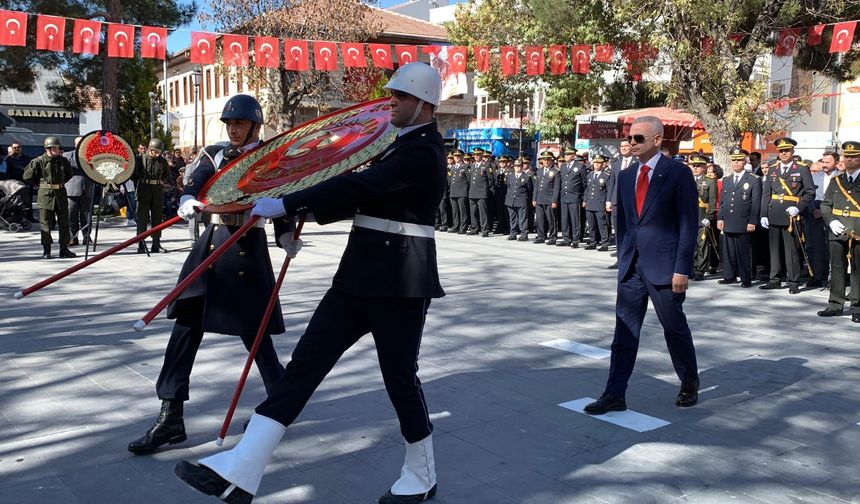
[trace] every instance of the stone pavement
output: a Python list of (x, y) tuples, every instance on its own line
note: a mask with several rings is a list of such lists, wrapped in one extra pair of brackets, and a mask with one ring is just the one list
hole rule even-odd
[[(433, 416), (439, 488), (437, 503), (726, 503), (860, 502), (860, 353), (860, 328), (847, 317), (823, 320), (814, 314), (826, 305), (826, 291), (816, 290), (796, 295), (717, 285), (714, 278), (693, 284), (685, 306), (697, 346), (703, 391), (699, 406), (681, 411), (673, 405), (678, 386), (654, 312), (646, 319), (639, 359), (627, 397), (630, 410), (669, 423), (643, 433), (558, 406), (601, 393), (609, 362), (600, 352), (609, 348), (614, 324), (615, 272), (604, 269), (613, 260), (605, 253), (442, 233), (437, 240), (440, 269), (447, 296), (431, 304), (422, 350), (420, 375)], [(126, 444), (147, 429), (160, 408), (153, 389), (172, 322), (160, 317), (140, 334), (130, 326), (173, 286), (188, 245), (184, 227), (167, 230), (164, 243), (173, 252), (151, 258), (125, 251), (19, 301), (12, 293), (73, 264), (76, 260), (41, 260), (37, 232), (0, 235), (0, 503), (184, 503), (215, 502), (182, 485), (173, 474), (174, 463), (216, 452), (214, 441), (246, 355), (237, 337), (208, 333), (198, 354), (186, 416), (189, 441), (146, 457), (126, 452)], [(383, 388), (371, 337), (363, 339), (343, 357), (287, 434), (273, 457), (255, 503), (373, 503), (397, 477), (404, 452), (395, 416)], [(305, 249), (294, 262), (280, 296), (288, 331), (274, 340), (285, 361), (331, 279), (346, 240), (348, 225), (307, 226)], [(254, 368), (226, 445), (235, 444), (243, 421), (264, 395)], [(132, 235), (131, 229), (115, 224), (101, 228), (105, 247)], [(284, 255), (273, 247), (273, 261), (277, 268)]]

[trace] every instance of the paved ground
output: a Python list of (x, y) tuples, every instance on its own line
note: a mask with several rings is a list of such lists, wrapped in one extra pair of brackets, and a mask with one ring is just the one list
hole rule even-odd
[[(650, 313), (628, 400), (631, 410), (670, 423), (642, 433), (558, 406), (562, 403), (600, 395), (609, 361), (541, 345), (559, 338), (581, 344), (578, 351), (608, 349), (613, 327), (615, 281), (608, 254), (444, 233), (438, 240), (440, 269), (448, 296), (432, 303), (425, 332), (420, 373), (434, 420), (440, 503), (860, 502), (860, 393), (860, 330), (849, 318), (821, 319), (814, 314), (826, 304), (826, 292), (814, 290), (797, 295), (717, 285), (713, 279), (693, 285), (686, 306), (698, 351), (703, 391), (698, 407), (680, 411), (673, 404), (677, 386), (657, 319)], [(152, 258), (123, 252), (22, 300), (11, 299), (14, 292), (76, 262), (72, 260), (41, 261), (37, 232), (0, 235), (0, 503), (185, 503), (210, 502), (181, 484), (171, 473), (175, 462), (216, 452), (215, 438), (245, 357), (236, 337), (208, 334), (199, 353), (186, 413), (189, 441), (151, 456), (133, 456), (125, 446), (149, 426), (159, 407), (153, 388), (171, 324), (161, 316), (143, 333), (132, 332), (131, 325), (172, 287), (185, 254), (178, 251)], [(366, 337), (344, 357), (288, 432), (270, 464), (256, 501), (267, 503), (372, 503), (396, 477), (403, 457), (397, 422), (383, 389), (371, 339)], [(306, 247), (292, 267), (281, 295), (288, 332), (275, 340), (285, 360), (330, 281), (345, 242), (347, 225), (309, 226), (305, 235)], [(258, 375), (252, 374), (237, 419), (244, 419), (263, 395)], [(133, 233), (115, 224), (102, 229), (104, 244), (116, 243)], [(187, 247), (184, 230), (176, 227), (165, 234), (168, 249)], [(226, 443), (235, 443), (241, 422), (237, 420)], [(278, 265), (284, 256), (273, 248), (273, 262)]]

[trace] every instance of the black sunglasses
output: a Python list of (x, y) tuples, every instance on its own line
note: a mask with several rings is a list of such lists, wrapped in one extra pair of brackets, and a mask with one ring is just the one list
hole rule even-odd
[(635, 134), (637, 135), (628, 136), (626, 140), (631, 143), (635, 143), (640, 144), (644, 143), (647, 137), (641, 134)]

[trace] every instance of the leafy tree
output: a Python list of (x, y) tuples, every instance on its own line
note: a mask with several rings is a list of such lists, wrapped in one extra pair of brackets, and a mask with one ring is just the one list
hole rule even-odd
[[(155, 69), (155, 64), (150, 60), (137, 58), (130, 60), (124, 60), (120, 62), (119, 69), (118, 89), (120, 90), (118, 102), (118, 133), (135, 147), (140, 144), (146, 145), (150, 139), (150, 103), (149, 92), (157, 88), (159, 81)], [(159, 121), (156, 114), (154, 121), (155, 136), (163, 141), (167, 150), (172, 150), (172, 135), (164, 131), (164, 123)], [(162, 110), (164, 106), (164, 100), (159, 98), (157, 105)]]

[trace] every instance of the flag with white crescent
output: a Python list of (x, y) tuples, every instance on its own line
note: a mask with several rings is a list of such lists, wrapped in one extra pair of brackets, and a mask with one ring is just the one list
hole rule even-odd
[(417, 56), (417, 46), (401, 45), (395, 45), (395, 49), (398, 63), (401, 66), (411, 62), (415, 62), (418, 61)]
[(222, 61), (225, 66), (242, 67), (248, 66), (248, 37), (243, 35), (225, 34), (222, 39)]
[(548, 47), (548, 53), (550, 65), (550, 73), (553, 75), (561, 75), (566, 73), (567, 62), (566, 51), (566, 46), (562, 45), (552, 45)]
[(368, 44), (368, 48), (371, 54), (373, 65), (379, 68), (384, 68), (393, 70), (394, 66), (391, 53), (391, 46), (388, 44)]
[(540, 75), (544, 74), (545, 64), (544, 46), (525, 46), (526, 64), (526, 71), (527, 75)]
[(810, 46), (816, 46), (821, 44), (822, 40), (822, 35), (824, 30), (826, 26), (825, 24), (819, 24), (817, 25), (811, 26), (808, 28), (807, 39), (807, 44)]
[(27, 20), (27, 14), (24, 12), (20, 12), (4, 10), (0, 10), (0, 45), (7, 46), (26, 46)]
[[(259, 36), (254, 38), (254, 47), (255, 65), (259, 68), (278, 68), (280, 63), (279, 52), (279, 40), (275, 37), (269, 37)], [(308, 46), (305, 42), (305, 48)], [(307, 54), (306, 49), (304, 54)]]
[(800, 34), (800, 28), (787, 28), (779, 31), (778, 33), (777, 44), (774, 51), (774, 54), (779, 57), (788, 57), (792, 56)]
[(838, 23), (834, 25), (829, 53), (843, 53), (849, 51), (851, 48), (857, 21), (850, 21), (846, 22)]
[(107, 37), (106, 41), (107, 45), (107, 56), (121, 58), (133, 58), (135, 49), (134, 40), (134, 26), (121, 24), (109, 23), (108, 28)]
[(502, 46), (500, 49), (500, 53), (502, 72), (504, 76), (511, 76), (519, 73), (519, 57), (518, 48), (515, 46)]
[(465, 73), (467, 68), (467, 48), (464, 46), (451, 46), (447, 48), (448, 49), (449, 63), (451, 67), (451, 71), (455, 73)]
[(601, 63), (611, 63), (614, 55), (615, 50), (613, 45), (609, 44), (599, 44), (594, 46), (594, 61)]
[(337, 45), (333, 42), (316, 41), (313, 43), (314, 51), (314, 66), (317, 71), (337, 71)]
[(591, 49), (591, 45), (575, 45), (571, 47), (571, 58), (572, 72), (579, 74), (586, 74), (590, 72)]
[(367, 66), (366, 57), (364, 51), (364, 44), (360, 43), (340, 43), (341, 53), (343, 61), (345, 67), (364, 68)]
[(490, 63), (490, 54), (489, 47), (485, 46), (473, 46), (472, 48), (474, 57), (476, 62), (476, 72), (489, 72)]
[(214, 34), (202, 32), (192, 32), (191, 36), (190, 57), (191, 63), (198, 64), (214, 64), (216, 59), (216, 37)]
[(466, 94), (468, 91), (465, 70), (466, 66), (465, 55), (465, 47), (437, 46), (431, 46), (432, 50), (426, 52), (429, 56), (431, 66), (436, 69), (440, 76), (442, 83), (442, 87), (440, 99), (445, 100), (453, 96)]
[(141, 38), (140, 49), (141, 57), (164, 60), (166, 57), (166, 51), (167, 29), (160, 27), (141, 26)]
[(36, 49), (60, 52), (64, 51), (65, 31), (65, 18), (45, 15), (37, 15), (36, 45)]
[(86, 54), (95, 55), (99, 54), (100, 44), (101, 22), (79, 19), (75, 19), (74, 23), (73, 46), (73, 52), (76, 54)]
[[(284, 44), (284, 66), (286, 70), (293, 71), (309, 71), (309, 57), (308, 44), (306, 40), (285, 39)], [(319, 58), (319, 56), (314, 57)]]

